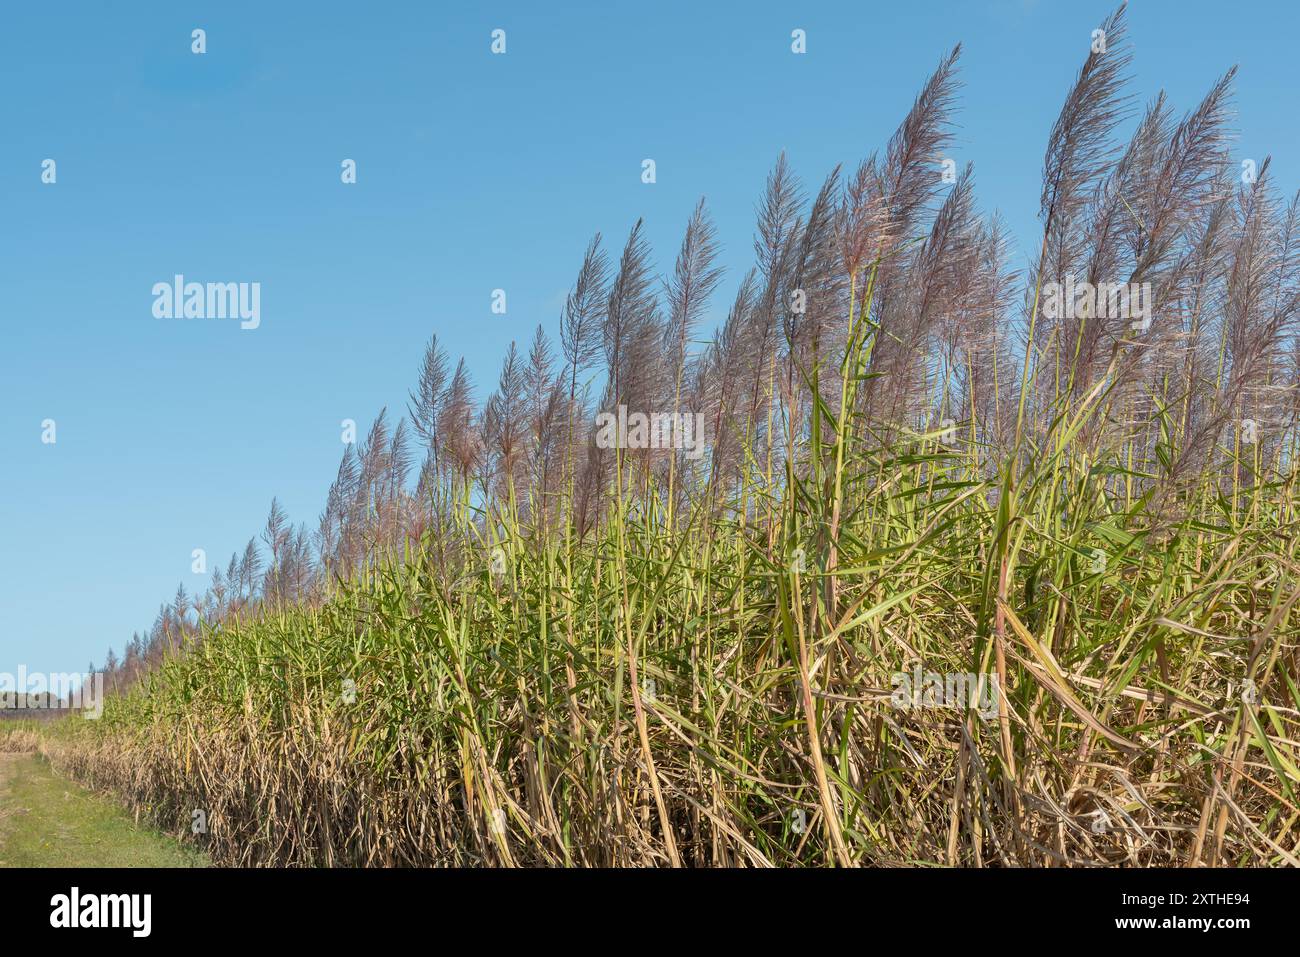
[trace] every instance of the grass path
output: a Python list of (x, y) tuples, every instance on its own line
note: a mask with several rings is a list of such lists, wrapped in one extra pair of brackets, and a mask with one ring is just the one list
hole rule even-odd
[(208, 866), (203, 854), (151, 829), (139, 827), (127, 813), (109, 801), (56, 774), (45, 761), (35, 755), (0, 753), (0, 867), (183, 867)]

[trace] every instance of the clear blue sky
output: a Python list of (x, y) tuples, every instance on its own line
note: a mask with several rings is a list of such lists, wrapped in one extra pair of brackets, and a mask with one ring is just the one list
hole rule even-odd
[[(964, 89), (956, 160), (973, 162), (981, 208), (1004, 213), (1022, 250), (1034, 247), (1040, 170), (1048, 128), (1110, 0), (925, 2), (373, 3), (169, 2), (5, 4), (0, 16), (0, 439), (0, 670), (79, 670), (148, 625), (181, 580), (191, 592), (205, 584), (189, 570), (194, 547), (222, 563), (262, 526), (272, 495), (313, 528), (340, 455), (339, 420), (367, 422), (383, 406), (401, 410), (430, 333), (468, 359), (481, 387), (492, 381), (509, 340), (527, 341), (539, 321), (552, 330), (590, 234), (599, 229), (615, 247), (640, 215), (666, 271), (694, 201), (706, 194), (720, 230), (728, 268), (715, 319), (749, 261), (755, 199), (779, 150), (813, 187), (837, 161), (852, 165), (886, 140), (943, 52), (962, 40)], [(1289, 193), (1300, 183), (1295, 37), (1300, 15), (1291, 1), (1224, 8), (1220, 3), (1137, 0), (1130, 11), (1139, 104), (1163, 86), (1179, 110), (1192, 108), (1221, 72), (1238, 63), (1238, 158), (1273, 156), (1277, 184)], [(262, 326), (154, 320), (150, 287), (178, 272), (200, 280), (261, 282)], [(507, 30), (507, 55), (490, 55), (490, 30)], [(340, 184), (340, 161), (357, 160), (358, 185)], [(507, 289), (508, 315), (490, 313), (491, 290)], [(807, 55), (790, 53), (792, 29), (807, 30)], [(193, 28), (207, 29), (207, 54), (190, 53)], [(656, 159), (658, 183), (641, 184), (640, 162)], [(57, 420), (57, 445), (40, 443), (44, 418)], [(57, 184), (40, 183), (43, 159), (57, 160)]]

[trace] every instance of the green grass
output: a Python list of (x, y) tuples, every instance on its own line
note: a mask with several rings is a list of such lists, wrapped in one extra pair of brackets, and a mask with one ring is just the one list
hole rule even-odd
[[(109, 698), (103, 720), (58, 722), (41, 733), (55, 766), (96, 787), (108, 787), (171, 830), (205, 808), (213, 859), (236, 865), (758, 865), (1294, 865), (1300, 840), (1294, 604), (1300, 603), (1299, 474), (1289, 465), (1230, 499), (1210, 480), (1184, 494), (1180, 515), (1165, 527), (1128, 488), (1124, 468), (1053, 433), (1001, 489), (969, 458), (938, 447), (931, 437), (884, 447), (855, 443), (845, 424), (831, 420), (828, 449), (813, 441), (810, 466), (781, 486), (755, 476), (741, 487), (755, 507), (693, 512), (674, 529), (652, 496), (615, 499), (601, 530), (581, 541), (522, 524), (508, 508), (482, 518), (465, 501), (453, 527), (335, 587), (323, 601), (215, 624), (126, 694)], [(892, 677), (919, 664), (926, 672), (996, 674), (1002, 713), (987, 721), (964, 709), (890, 707)]]
[(208, 865), (203, 854), (146, 827), (137, 826), (126, 812), (109, 800), (93, 794), (53, 772), (45, 760), (34, 754), (0, 754), (0, 867), (192, 867)]

